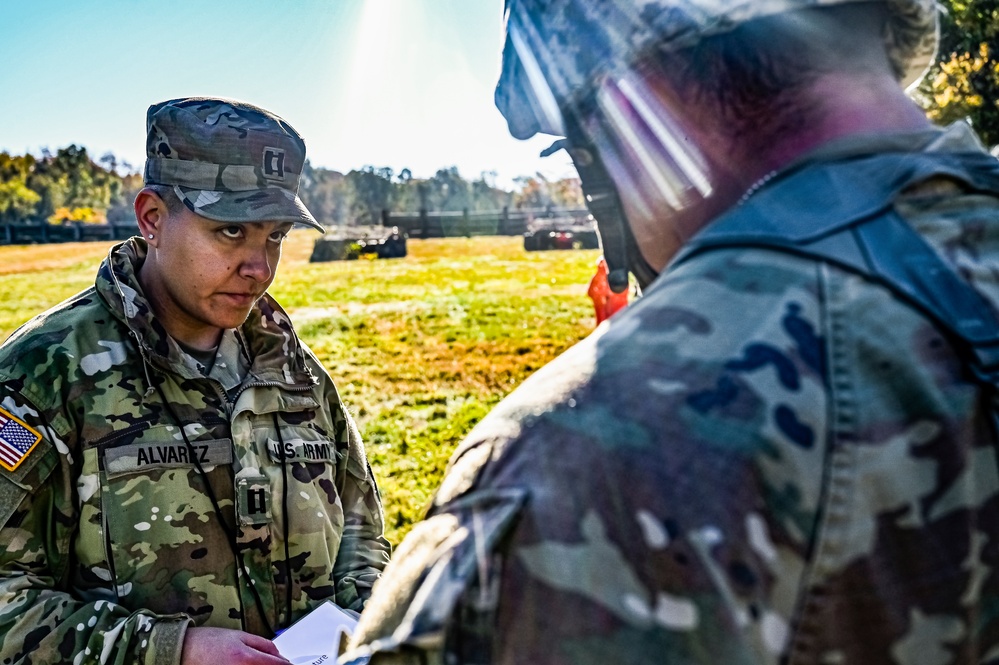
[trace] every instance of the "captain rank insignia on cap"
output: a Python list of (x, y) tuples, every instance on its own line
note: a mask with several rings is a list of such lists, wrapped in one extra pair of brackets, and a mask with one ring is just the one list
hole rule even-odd
[(10, 471), (14, 471), (23, 461), (41, 439), (40, 434), (5, 410), (0, 409), (0, 466)]
[(265, 178), (272, 179), (283, 179), (285, 174), (285, 168), (284, 164), (285, 158), (285, 151), (279, 148), (265, 147), (263, 154), (263, 173)]

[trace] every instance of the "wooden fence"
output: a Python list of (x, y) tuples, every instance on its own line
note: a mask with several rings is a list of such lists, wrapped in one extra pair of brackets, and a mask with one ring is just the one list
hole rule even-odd
[(98, 241), (124, 240), (138, 233), (137, 225), (85, 224), (52, 225), (44, 224), (0, 224), (0, 245), (14, 245)]

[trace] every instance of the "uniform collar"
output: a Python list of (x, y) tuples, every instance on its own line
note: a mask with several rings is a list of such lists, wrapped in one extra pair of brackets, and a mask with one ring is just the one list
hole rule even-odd
[(815, 163), (834, 163), (878, 154), (909, 153), (985, 153), (986, 149), (968, 125), (958, 122), (944, 128), (934, 127), (927, 129), (907, 132), (867, 133), (854, 134), (830, 141), (792, 160), (780, 167), (764, 175), (746, 189), (736, 204), (741, 206), (772, 181), (779, 180), (788, 174)]
[(805, 163), (838, 161), (867, 155), (897, 152), (911, 153), (916, 152), (985, 152), (984, 147), (969, 125), (958, 121), (945, 128), (935, 127), (919, 131), (852, 135), (831, 141), (793, 161), (780, 170), (791, 170)]

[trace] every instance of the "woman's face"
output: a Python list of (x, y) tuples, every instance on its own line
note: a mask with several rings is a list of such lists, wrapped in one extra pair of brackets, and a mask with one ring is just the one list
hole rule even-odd
[(159, 229), (140, 275), (155, 313), (172, 336), (196, 348), (209, 348), (216, 343), (222, 330), (240, 326), (246, 319), (252, 307), (273, 281), (281, 255), (282, 243), (292, 226), (292, 222), (255, 222), (237, 223), (213, 221), (185, 209), (168, 215)]

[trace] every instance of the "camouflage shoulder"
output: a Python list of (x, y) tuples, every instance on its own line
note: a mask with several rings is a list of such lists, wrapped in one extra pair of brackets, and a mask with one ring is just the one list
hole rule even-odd
[[(514, 523), (527, 498), (527, 491), (519, 488), (502, 488), (471, 492), (437, 511), (435, 515), (417, 525), (396, 551), (365, 608), (352, 640), (352, 653), (344, 657), (347, 661), (362, 654), (390, 654), (389, 662), (406, 662), (418, 652), (442, 652), (450, 630), (461, 627), (454, 623), (454, 612), (462, 599), (473, 595), (494, 609), (498, 600), (498, 582), (501, 564), (493, 554)], [(375, 657), (373, 663), (384, 662)]]
[(36, 315), (20, 326), (0, 345), (0, 360), (13, 345), (32, 345), (36, 336), (52, 329), (68, 329), (84, 320), (93, 312), (79, 311), (100, 302), (100, 298), (95, 287), (90, 287), (53, 306), (49, 309)]
[(0, 439), (0, 477), (4, 480), (0, 494), (0, 516), (5, 522), (23, 495), (39, 487), (71, 452), (69, 446), (75, 426), (65, 408), (68, 390), (86, 391), (87, 370), (95, 371), (125, 356), (124, 341), (116, 326), (108, 325), (111, 315), (93, 287), (79, 293), (24, 324), (0, 346)]
[[(94, 288), (84, 291), (30, 320), (13, 333), (0, 347), (0, 381), (21, 383), (16, 389), (24, 394), (40, 407), (46, 408), (62, 401), (58, 396), (66, 382), (75, 380), (78, 374), (97, 371), (112, 361), (120, 362), (125, 355), (125, 346), (129, 343), (126, 332), (105, 306)], [(37, 386), (45, 386), (45, 391), (38, 390)]]

